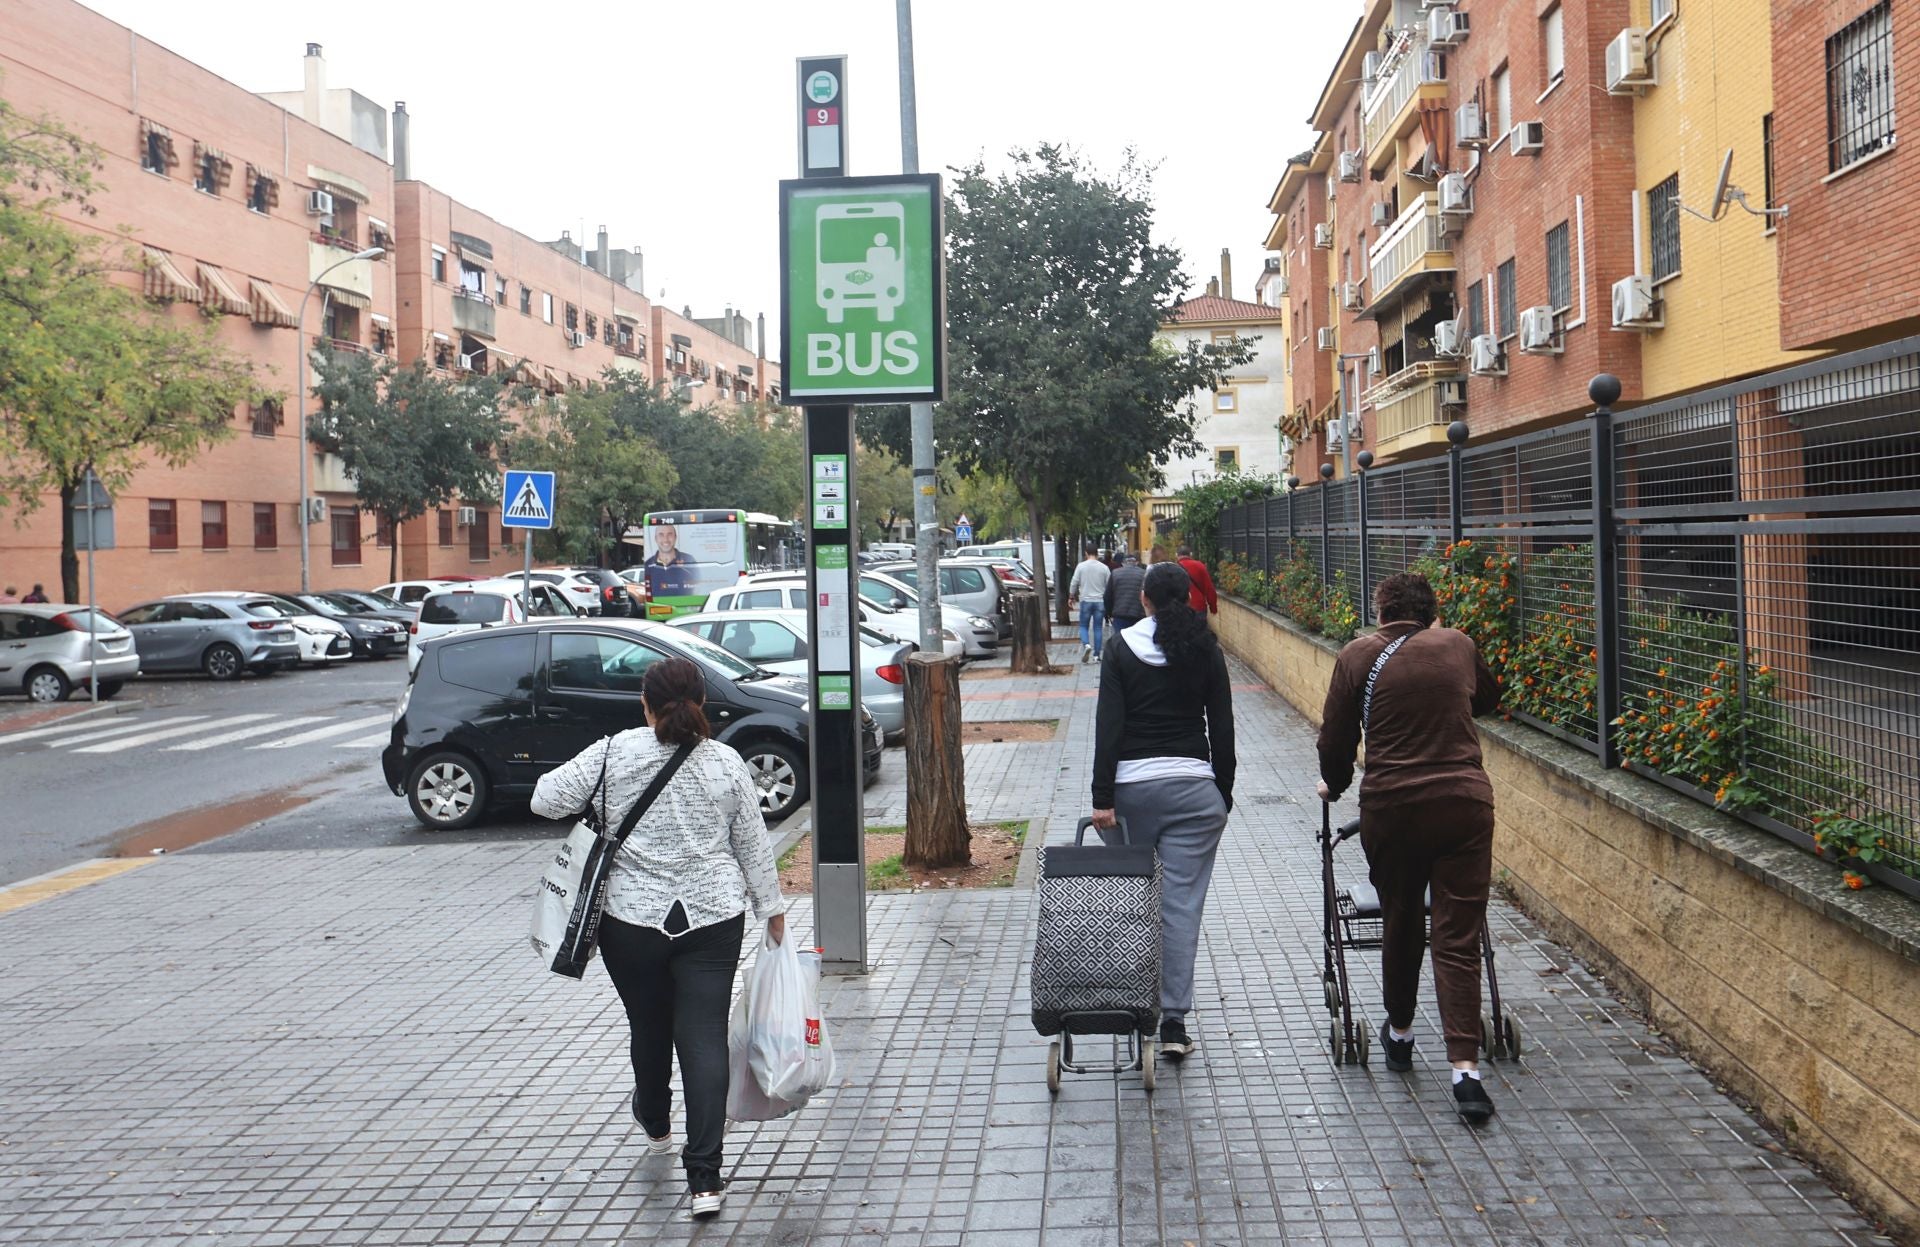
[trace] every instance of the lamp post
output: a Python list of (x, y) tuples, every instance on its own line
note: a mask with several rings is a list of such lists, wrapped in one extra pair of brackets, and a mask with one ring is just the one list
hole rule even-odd
[(385, 254), (385, 248), (376, 246), (365, 249), (328, 266), (310, 281), (301, 305), (298, 330), (298, 423), (300, 571), (301, 591), (303, 595), (311, 593), (310, 572), (308, 499), (307, 388), (306, 375), (309, 349), (305, 345), (304, 319), (309, 301), (323, 278), (334, 269), (355, 261), (375, 259)]

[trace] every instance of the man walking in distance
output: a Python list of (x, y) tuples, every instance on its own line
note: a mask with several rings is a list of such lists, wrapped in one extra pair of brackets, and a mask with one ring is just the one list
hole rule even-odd
[(1069, 584), (1069, 602), (1078, 602), (1080, 633), (1083, 645), (1081, 661), (1083, 665), (1090, 661), (1098, 662), (1102, 656), (1105, 613), (1105, 594), (1111, 574), (1094, 549), (1089, 548), (1082, 563), (1075, 568)]
[(1207, 564), (1193, 556), (1191, 547), (1183, 544), (1177, 548), (1177, 558), (1180, 565), (1187, 571), (1192, 583), (1189, 602), (1190, 608), (1197, 614), (1218, 615), (1218, 600), (1215, 588)]
[(1145, 615), (1145, 609), (1140, 597), (1145, 583), (1145, 572), (1139, 565), (1138, 557), (1130, 552), (1125, 557), (1121, 567), (1110, 575), (1103, 597), (1105, 612), (1115, 632), (1139, 622)]

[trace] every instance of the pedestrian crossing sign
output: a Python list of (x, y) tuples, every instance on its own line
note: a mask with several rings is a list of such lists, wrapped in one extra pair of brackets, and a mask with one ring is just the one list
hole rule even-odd
[(502, 527), (511, 528), (549, 529), (553, 527), (554, 473), (550, 472), (507, 470), (504, 475)]

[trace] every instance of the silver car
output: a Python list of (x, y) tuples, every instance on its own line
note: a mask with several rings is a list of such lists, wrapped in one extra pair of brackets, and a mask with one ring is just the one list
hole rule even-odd
[[(114, 696), (142, 667), (132, 635), (108, 614), (82, 606), (50, 604), (0, 606), (0, 690), (18, 688), (33, 702), (53, 703), (65, 700), (74, 688), (87, 686), (91, 648), (97, 661), (98, 694), (102, 699)], [(90, 647), (89, 628), (98, 642)]]
[[(764, 669), (806, 680), (808, 673), (808, 620), (805, 611), (748, 609), (698, 613), (676, 617), (670, 625), (691, 632)], [(906, 660), (913, 647), (864, 626), (860, 628), (861, 704), (867, 708), (885, 736), (891, 737), (905, 731), (904, 681)]]
[[(940, 600), (973, 615), (992, 621), (996, 637), (1006, 639), (1011, 637), (1011, 618), (1002, 585), (991, 566), (977, 561), (943, 561), (939, 562)], [(912, 562), (875, 565), (870, 571), (890, 576), (917, 590), (918, 567)]]
[(215, 680), (232, 680), (249, 671), (263, 675), (298, 666), (302, 648), (287, 610), (266, 596), (199, 597), (189, 595), (140, 604), (117, 615), (133, 635), (143, 673), (201, 670)]

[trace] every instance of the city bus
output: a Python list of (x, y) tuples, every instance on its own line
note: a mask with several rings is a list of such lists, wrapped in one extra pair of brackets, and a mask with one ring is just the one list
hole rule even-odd
[(754, 572), (780, 570), (799, 565), (793, 540), (794, 524), (772, 515), (733, 508), (704, 508), (647, 513), (641, 526), (627, 531), (622, 542), (644, 548), (643, 572), (650, 599), (647, 611), (648, 618), (666, 618), (702, 610), (709, 595)]

